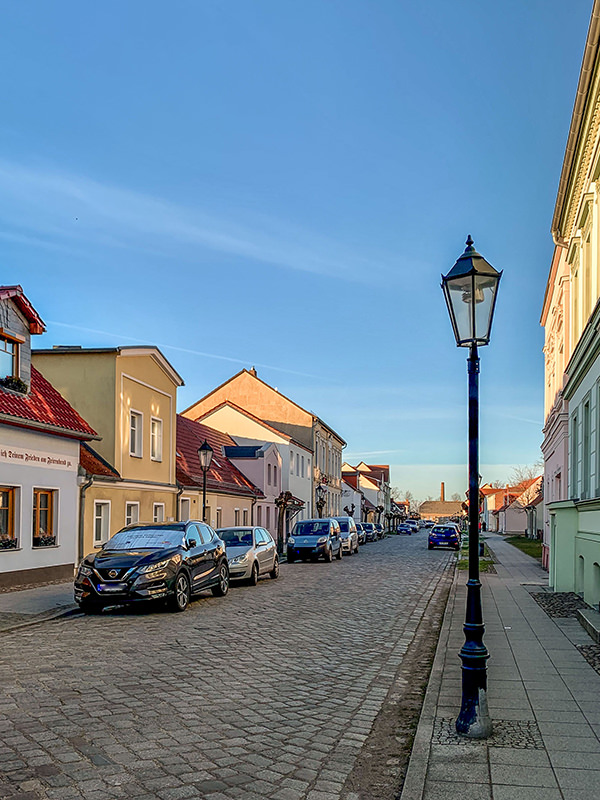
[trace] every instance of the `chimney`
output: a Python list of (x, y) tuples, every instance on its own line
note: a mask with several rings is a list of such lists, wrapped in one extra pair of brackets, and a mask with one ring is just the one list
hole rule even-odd
[(257, 377), (257, 372), (255, 367), (253, 365), (249, 371), (249, 372), (253, 377)]
[(440, 499), (443, 503), (445, 500), (445, 483), (443, 482), (441, 484)]

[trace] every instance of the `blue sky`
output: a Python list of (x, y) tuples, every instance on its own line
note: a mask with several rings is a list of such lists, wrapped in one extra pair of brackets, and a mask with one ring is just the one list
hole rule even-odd
[(245, 366), (257, 365), (259, 376), (323, 418), (348, 440), (348, 459), (392, 464), (392, 481), (420, 497), (437, 496), (441, 479), (449, 492), (463, 491), (466, 483), (466, 353), (455, 346), (438, 282), (463, 249), (467, 233), (491, 264), (504, 271), (491, 345), (481, 352), (482, 458), (484, 479), (505, 478), (512, 465), (537, 461), (543, 421), (543, 335), (538, 321), (553, 247), (549, 229), (591, 8), (592, 0), (504, 0), (430, 0), (120, 0), (86, 3), (73, 0), (2, 3), (3, 48), (0, 54), (3, 108), (0, 126), (0, 236), (3, 283), (20, 283), (49, 327), (37, 346), (157, 343), (187, 382), (179, 398), (182, 409)]

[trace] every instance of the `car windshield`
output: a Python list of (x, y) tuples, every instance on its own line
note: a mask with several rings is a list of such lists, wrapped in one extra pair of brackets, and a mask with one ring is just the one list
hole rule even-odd
[(253, 544), (252, 530), (242, 529), (218, 529), (217, 533), (227, 547), (248, 546), (252, 546)]
[(329, 521), (320, 521), (316, 520), (314, 521), (305, 521), (296, 523), (293, 534), (298, 536), (307, 535), (327, 535), (329, 532)]
[(443, 527), (439, 526), (441, 527), (434, 527), (432, 530), (433, 533), (440, 533), (449, 534), (447, 533), (455, 534), (457, 533), (455, 528), (451, 527)]
[(372, 531), (376, 528), (375, 527), (373, 523), (365, 523), (364, 522), (363, 527), (366, 530)]
[(164, 549), (179, 546), (183, 541), (183, 533), (182, 529), (158, 528), (132, 528), (116, 533), (104, 546), (103, 551), (122, 551), (156, 549)]
[(348, 532), (349, 530), (349, 524), (347, 520), (338, 520), (340, 526), (341, 532)]

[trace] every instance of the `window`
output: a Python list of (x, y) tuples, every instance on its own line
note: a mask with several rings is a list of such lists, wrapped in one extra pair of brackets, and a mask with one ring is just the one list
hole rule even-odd
[(293, 469), (294, 455), (293, 451), (290, 451), (290, 474), (293, 474)]
[(571, 498), (576, 498), (578, 495), (578, 452), (579, 448), (578, 433), (578, 416), (576, 411), (572, 417), (571, 424), (571, 472), (570, 476), (571, 490)]
[(18, 549), (18, 542), (15, 533), (14, 525), (15, 515), (15, 489), (11, 487), (0, 487), (0, 550), (13, 549)]
[(142, 439), (143, 417), (141, 413), (132, 410), (130, 413), (130, 455), (136, 457), (142, 457)]
[(180, 498), (180, 521), (186, 521), (190, 519), (190, 498)]
[(54, 530), (54, 491), (46, 489), (33, 489), (33, 529), (32, 533), (33, 537), (32, 545), (34, 548), (41, 547), (55, 546), (57, 542)]
[(222, 526), (222, 508), (218, 507), (217, 506), (216, 513), (216, 524), (217, 528), (223, 527)]
[(162, 420), (152, 417), (151, 420), (151, 459), (155, 461), (162, 461)]
[(196, 527), (200, 530), (201, 540), (203, 544), (207, 544), (211, 542), (213, 538), (212, 532), (209, 526), (205, 524), (200, 524)]
[(300, 458), (299, 453), (296, 453), (296, 475), (300, 475)]
[(105, 543), (110, 537), (110, 510), (111, 506), (110, 501), (94, 501), (94, 544), (99, 545)]
[(273, 484), (276, 489), (277, 487), (278, 480), (277, 473), (277, 467), (275, 464), (273, 467)]
[(1, 335), (0, 340), (0, 378), (11, 376), (18, 376), (19, 369), (18, 362), (18, 344), (15, 342)]
[(139, 502), (127, 502), (125, 509), (125, 524), (128, 525), (133, 524), (139, 522)]
[(239, 507), (234, 510), (234, 525), (239, 525), (240, 513)]
[(583, 425), (582, 435), (582, 498), (589, 499), (590, 495), (591, 479), (591, 442), (590, 419), (590, 401), (589, 398), (584, 402), (583, 409), (582, 427)]
[(258, 505), (257, 504), (256, 511), (256, 522), (257, 526), (262, 524), (262, 506)]
[(249, 524), (248, 515), (248, 509), (244, 509), (243, 512), (243, 525), (246, 526)]
[(301, 460), (301, 477), (304, 478), (305, 476), (305, 460), (304, 455), (302, 455)]
[(271, 464), (267, 464), (267, 481), (268, 485), (271, 485), (272, 479), (271, 472), (272, 474), (272, 468)]
[(153, 503), (153, 522), (165, 522), (165, 507), (164, 503)]
[(266, 506), (266, 527), (269, 528), (270, 528), (270, 506)]

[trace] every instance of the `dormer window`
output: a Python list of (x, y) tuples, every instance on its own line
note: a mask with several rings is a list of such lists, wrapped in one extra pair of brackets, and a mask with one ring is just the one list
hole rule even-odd
[(9, 377), (19, 377), (18, 350), (18, 342), (4, 335), (0, 335), (0, 378)]

